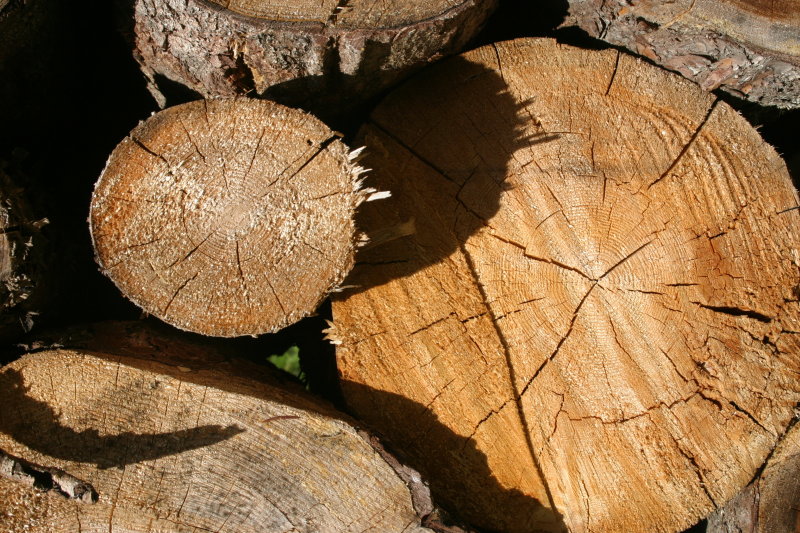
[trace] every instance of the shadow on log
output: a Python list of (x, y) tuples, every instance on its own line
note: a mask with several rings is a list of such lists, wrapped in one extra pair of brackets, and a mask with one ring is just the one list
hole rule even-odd
[[(88, 344), (102, 343), (104, 336), (118, 335), (106, 351), (51, 349), (27, 355), (5, 367), (0, 375), (0, 447), (7, 455), (71, 475), (92, 485), (99, 495), (96, 504), (76, 506), (65, 498), (49, 497), (0, 476), (0, 522), (11, 531), (68, 531), (107, 530), (184, 532), (189, 529), (225, 532), (306, 531), (363, 531), (370, 528), (407, 533), (430, 532), (421, 522), (433, 507), (418, 474), (391, 462), (349, 418), (289, 383), (270, 378), (270, 373), (246, 362), (230, 360), (206, 346), (208, 360), (201, 357), (203, 346), (132, 324), (113, 324), (96, 328), (100, 333)], [(119, 355), (123, 351), (142, 354), (144, 358)]]
[[(28, 390), (19, 372), (12, 368), (0, 372), (0, 388), (3, 392), (4, 409), (0, 414), (0, 432), (10, 435), (16, 440), (34, 450), (48, 456), (71, 462), (91, 463), (102, 469), (118, 467), (160, 458), (211, 445), (241, 433), (245, 430), (235, 425), (224, 427), (217, 425), (208, 425), (171, 432), (143, 434), (127, 431), (112, 435), (102, 435), (94, 428), (78, 431), (60, 423), (58, 415), (49, 404), (32, 398), (26, 394)], [(149, 416), (146, 412), (140, 416)]]
[[(566, 528), (560, 516), (534, 498), (516, 489), (505, 486), (494, 476), (486, 455), (478, 448), (475, 439), (458, 434), (442, 422), (427, 406), (400, 395), (374, 389), (358, 383), (346, 381), (341, 384), (348, 399), (357, 405), (369, 401), (378, 417), (362, 412), (362, 417), (367, 424), (382, 419), (413, 420), (414, 424), (404, 425), (403, 432), (393, 432), (389, 435), (378, 434), (399, 459), (420, 472), (429, 481), (433, 498), (456, 514), (459, 520), (469, 523), (488, 508), (498, 509), (498, 515), (506, 515), (508, 529), (502, 528), (497, 531), (560, 531)], [(435, 440), (439, 454), (434, 461), (420, 461), (413, 459), (428, 452), (430, 440)], [(499, 519), (494, 517), (495, 522), (493, 530), (498, 527)], [(520, 450), (520, 455), (526, 454), (526, 450)]]
[[(460, 57), (453, 57), (424, 71), (385, 99), (360, 132), (353, 145), (366, 147), (362, 164), (370, 170), (365, 181), (366, 186), (391, 191), (392, 196), (378, 205), (362, 204), (356, 216), (357, 225), (381, 245), (367, 247), (357, 254), (355, 268), (344, 284), (355, 286), (345, 294), (363, 291), (391, 280), (405, 277), (442, 261), (455, 251), (497, 211), (506, 183), (509, 161), (516, 151), (558, 137), (545, 134), (527, 136), (525, 128), (525, 103), (515, 99), (502, 77), (495, 71)], [(380, 243), (392, 238), (391, 229), (406, 226), (412, 220), (416, 229), (413, 236)], [(436, 90), (446, 84), (448, 92)], [(448, 106), (446, 102), (460, 102)]]
[[(563, 46), (551, 40), (517, 40), (469, 51), (461, 60), (439, 63), (441, 84), (432, 69), (378, 106), (364, 132), (376, 181), (389, 175), (397, 209), (394, 221), (381, 212), (368, 220), (388, 226), (416, 216), (418, 234), (370, 251), (350, 280), (362, 286), (334, 300), (331, 338), (338, 343), (337, 360), (342, 379), (424, 405), (448, 430), (423, 434), (409, 453), (417, 464), (437, 469), (451, 451), (450, 432), (473, 442), (501, 487), (520, 491), (562, 517), (571, 531), (679, 530), (688, 527), (741, 489), (761, 464), (788, 423), (798, 398), (798, 271), (797, 196), (782, 160), (735, 111), (687, 81), (613, 50), (594, 52)], [(488, 491), (472, 494), (456, 459), (439, 480), (475, 524), (494, 530), (528, 532), (530, 515), (501, 512)], [(396, 440), (418, 430), (418, 414), (401, 409), (377, 408), (367, 392), (352, 394), (343, 386), (346, 405), (385, 435)], [(470, 92), (487, 79), (508, 90), (472, 100)], [(554, 531), (558, 528), (541, 521), (537, 528)], [(502, 116), (513, 122), (504, 130)]]

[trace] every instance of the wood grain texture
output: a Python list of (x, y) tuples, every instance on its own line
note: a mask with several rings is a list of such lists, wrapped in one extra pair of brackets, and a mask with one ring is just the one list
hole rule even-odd
[(721, 88), (738, 97), (762, 104), (782, 108), (800, 108), (800, 4), (791, 1), (695, 0), (682, 0), (675, 2), (643, 1), (632, 4), (622, 1), (570, 0), (570, 16), (563, 24), (579, 26), (593, 36), (624, 47), (696, 82), (706, 91)]
[(333, 112), (331, 106), (348, 107), (373, 96), (408, 73), (441, 55), (458, 51), (477, 33), (496, 4), (496, 0), (376, 1), (344, 1), (301, 2), (236, 0), (229, 2), (158, 0), (136, 0), (136, 56), (150, 82), (151, 91), (162, 106), (168, 103), (169, 81), (176, 82), (203, 96), (263, 95), (305, 108)]
[(361, 168), (356, 165), (348, 148), (324, 124), (310, 115), (266, 101), (231, 99), (196, 102), (164, 110), (139, 125), (113, 152), (94, 190), (89, 224), (100, 267), (131, 300), (150, 313), (179, 328), (209, 335), (232, 336), (275, 331), (313, 312), (326, 295), (339, 284), (352, 266), (357, 237), (353, 218), (356, 206), (368, 196), (359, 188)]
[(405, 483), (374, 448), (341, 415), (296, 389), (237, 376), (193, 362), (179, 364), (172, 358), (167, 363), (88, 351), (57, 350), (28, 355), (0, 370), (2, 406), (0, 413), (0, 448), (36, 463), (57, 466), (93, 484), (100, 496), (93, 506), (42, 493), (0, 477), (0, 531), (14, 532), (135, 531), (187, 532), (192, 531), (246, 532), (317, 531), (363, 531), (376, 526), (382, 531), (422, 533), (429, 530), (421, 527)]
[(434, 493), (480, 527), (505, 531), (681, 531), (746, 486), (787, 426), (800, 395), (798, 345), (798, 199), (782, 160), (735, 111), (687, 81), (612, 50), (597, 52), (561, 46), (550, 40), (519, 40), (481, 48), (444, 62), (389, 95), (361, 131), (374, 183), (394, 191), (389, 206), (364, 206), (362, 228), (386, 226), (414, 217), (417, 234), (360, 255), (349, 282), (360, 287), (335, 298), (333, 331), (345, 398), (353, 410), (403, 451), (431, 480)]

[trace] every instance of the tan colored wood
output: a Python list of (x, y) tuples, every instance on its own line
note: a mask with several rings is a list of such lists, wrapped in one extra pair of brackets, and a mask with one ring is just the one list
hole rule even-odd
[(359, 188), (361, 168), (353, 162), (354, 155), (324, 124), (310, 115), (266, 101), (231, 99), (194, 102), (162, 111), (139, 125), (113, 152), (97, 184), (92, 200), (90, 226), (100, 268), (137, 306), (175, 326), (207, 335), (232, 336), (275, 331), (313, 312), (329, 291), (337, 287), (351, 267), (357, 238), (353, 217), (356, 206), (369, 194)]
[(564, 25), (577, 25), (593, 36), (627, 48), (696, 82), (707, 91), (721, 88), (735, 95), (761, 104), (786, 108), (800, 108), (800, 4), (791, 0), (772, 1), (724, 0), (681, 0), (674, 2), (646, 0), (633, 4), (622, 0), (570, 0), (570, 15)]
[(759, 476), (755, 481), (722, 508), (711, 515), (708, 520), (707, 533), (797, 533), (800, 529), (800, 426), (794, 425), (778, 445)]
[(465, 0), (439, 0), (426, 2), (402, 0), (373, 0), (339, 1), (335, 0), (311, 1), (259, 0), (208, 0), (222, 8), (247, 16), (275, 22), (299, 22), (311, 21), (324, 24), (329, 22), (341, 27), (354, 28), (395, 28), (407, 25), (411, 25), (440, 16), (449, 10), (463, 8)]
[(358, 135), (368, 147), (372, 183), (394, 191), (388, 206), (365, 206), (361, 226), (366, 230), (415, 218), (417, 234), (364, 252), (347, 282), (361, 287), (335, 297), (332, 332), (347, 404), (429, 477), (434, 494), (479, 526), (501, 531), (681, 531), (746, 486), (786, 427), (800, 398), (797, 288), (800, 277), (798, 199), (782, 160), (734, 110), (685, 80), (613, 50), (587, 51), (559, 45), (551, 40), (519, 40), (481, 48), (441, 63), (387, 97)]
[(233, 532), (326, 531), (364, 531), (372, 527), (383, 531), (424, 533), (405, 483), (381, 455), (341, 415), (297, 389), (240, 377), (190, 361), (179, 365), (173, 357), (166, 363), (89, 351), (55, 350), (28, 355), (0, 370), (0, 448), (34, 463), (56, 466), (92, 484), (100, 496), (94, 506), (75, 503), (54, 495), (40, 493), (0, 476), (0, 531), (61, 532), (87, 531), (174, 532), (205, 531)]
[(358, 104), (440, 55), (458, 51), (477, 33), (496, 5), (498, 0), (377, 1), (373, 0), (302, 2), (279, 0), (193, 0), (178, 3), (168, 0), (136, 0), (136, 55), (149, 82), (150, 89), (162, 107), (170, 102), (170, 79), (205, 97), (238, 95), (265, 96), (331, 115)]

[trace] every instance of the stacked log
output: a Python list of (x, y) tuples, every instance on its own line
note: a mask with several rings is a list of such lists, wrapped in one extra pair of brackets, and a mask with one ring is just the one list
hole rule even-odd
[(686, 81), (614, 50), (590, 51), (561, 46), (550, 40), (521, 40), (487, 46), (444, 62), (391, 95), (374, 112), (358, 137), (368, 148), (372, 185), (393, 190), (390, 208), (364, 208), (363, 227), (390, 225), (410, 216), (416, 218), (417, 234), (360, 256), (350, 282), (361, 287), (335, 298), (333, 331), (346, 403), (431, 479), (434, 495), (483, 528), (506, 531), (680, 531), (726, 502), (749, 482), (789, 424), (800, 396), (798, 346), (798, 198), (782, 160), (733, 109)]
[(114, 324), (100, 328), (90, 346), (107, 345), (106, 350), (54, 349), (27, 355), (1, 369), (0, 448), (29, 465), (48, 465), (48, 469), (90, 485), (96, 493), (77, 502), (31, 489), (0, 476), (0, 514), (3, 531), (31, 531), (38, 532), (104, 530), (181, 532), (193, 529), (236, 532), (286, 531), (292, 529), (323, 531), (361, 531), (379, 524), (387, 531), (425, 533), (418, 511), (431, 512), (419, 476), (403, 468), (355, 427), (350, 419), (290, 383), (272, 377), (263, 367), (228, 359), (204, 346), (135, 325)]

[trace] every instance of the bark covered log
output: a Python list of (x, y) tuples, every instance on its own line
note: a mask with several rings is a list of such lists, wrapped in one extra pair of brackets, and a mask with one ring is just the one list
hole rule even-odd
[(46, 312), (45, 302), (52, 288), (49, 284), (52, 258), (48, 256), (46, 242), (39, 230), (48, 222), (43, 218), (36, 218), (29, 204), (27, 195), (21, 186), (7, 174), (2, 161), (0, 161), (0, 341), (10, 341), (31, 329), (41, 313)]
[(505, 531), (681, 531), (722, 504), (748, 483), (792, 419), (800, 393), (798, 280), (800, 249), (798, 198), (783, 161), (735, 111), (692, 83), (613, 50), (598, 52), (560, 46), (549, 40), (520, 40), (484, 47), (431, 68), (380, 103), (359, 135), (366, 146), (373, 184), (393, 190), (392, 200), (378, 210), (365, 205), (361, 227), (367, 230), (415, 218), (417, 234), (361, 253), (349, 282), (362, 288), (335, 297), (331, 331), (347, 404), (431, 479), (433, 493), (481, 527)]
[(159, 336), (137, 326), (117, 325), (101, 328), (92, 346), (110, 341), (111, 351), (58, 349), (27, 355), (0, 370), (0, 448), (28, 462), (64, 471), (91, 484), (99, 495), (94, 505), (76, 505), (66, 499), (31, 490), (28, 486), (0, 477), (0, 531), (62, 532), (111, 530), (183, 532), (188, 530), (250, 532), (301, 530), (316, 531), (363, 531), (373, 527), (382, 531), (424, 532), (416, 501), (429, 513), (431, 501), (413, 500), (411, 493), (414, 483), (424, 489), (417, 474), (402, 468), (353, 426), (347, 418), (291, 384), (279, 381), (254, 365), (229, 360), (196, 344)]
[(564, 25), (579, 26), (591, 35), (639, 54), (698, 83), (705, 90), (721, 89), (759, 104), (787, 108), (800, 108), (800, 4), (793, 0), (770, 1), (716, 0), (682, 0), (675, 2), (644, 0), (639, 2), (588, 0), (570, 0), (570, 14)]
[(496, 5), (496, 0), (420, 1), (397, 0), (390, 2), (363, 1), (279, 2), (268, 0), (224, 2), (212, 1), (137, 0), (136, 5), (136, 54), (150, 83), (151, 91), (162, 106), (166, 103), (164, 82), (176, 82), (204, 96), (267, 95), (293, 105), (330, 113), (333, 106), (350, 106), (376, 94), (412, 69), (417, 68), (440, 55), (457, 51), (477, 32)]
[(800, 425), (795, 424), (787, 433), (768, 460), (759, 476), (739, 494), (724, 506), (709, 517), (708, 522), (707, 533), (797, 533), (800, 529)]
[(274, 331), (312, 313), (329, 292), (338, 286), (351, 267), (358, 238), (354, 222), (355, 209), (371, 192), (360, 189), (360, 168), (354, 161), (356, 156), (327, 127), (310, 115), (266, 101), (247, 99), (221, 99), (180, 105), (161, 112), (139, 125), (113, 152), (94, 192), (90, 218), (91, 232), (101, 270), (113, 280), (125, 295), (146, 311), (179, 328), (209, 335), (224, 336), (251, 335)]

